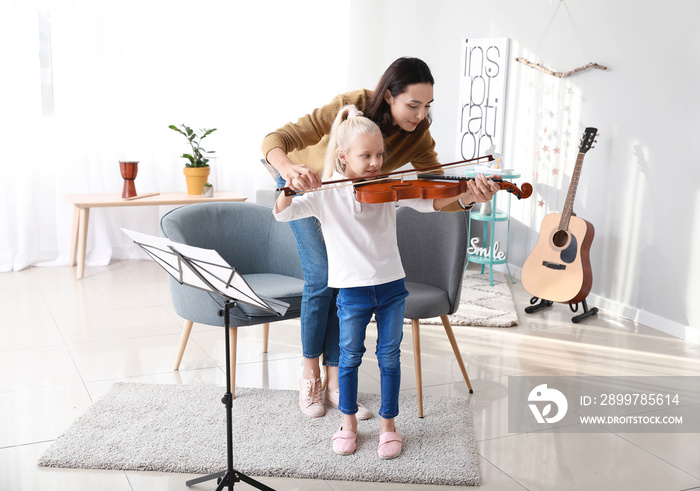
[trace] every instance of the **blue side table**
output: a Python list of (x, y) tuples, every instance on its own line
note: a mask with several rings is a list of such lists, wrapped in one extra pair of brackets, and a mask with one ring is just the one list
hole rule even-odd
[[(481, 274), (484, 274), (486, 265), (489, 266), (490, 285), (493, 286), (493, 266), (499, 264), (505, 264), (512, 283), (515, 283), (509, 268), (508, 261), (510, 226), (510, 207), (511, 193), (508, 193), (508, 203), (506, 212), (497, 212), (497, 201), (499, 193), (495, 193), (492, 199), (490, 215), (474, 211), (470, 212), (469, 233), (470, 240), (467, 259), (467, 267), (470, 262), (481, 265)], [(496, 244), (494, 237), (495, 233), (495, 225), (499, 222), (507, 222), (507, 231), (505, 248), (499, 247), (495, 250)], [(475, 249), (474, 238), (472, 234), (472, 222), (482, 222), (483, 229), (480, 243)], [(519, 173), (511, 173), (507, 174), (498, 174), (505, 180), (510, 180), (521, 177)], [(472, 168), (463, 173), (469, 177), (475, 177), (477, 173)], [(492, 173), (497, 175), (497, 169)]]

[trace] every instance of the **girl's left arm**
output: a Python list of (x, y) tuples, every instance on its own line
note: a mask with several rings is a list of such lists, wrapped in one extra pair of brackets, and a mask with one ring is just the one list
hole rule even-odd
[(467, 182), (467, 191), (460, 195), (450, 198), (434, 199), (433, 207), (436, 211), (460, 199), (465, 204), (490, 201), (495, 193), (499, 191), (500, 187), (495, 183), (487, 178), (482, 174), (478, 174), (475, 179)]
[(292, 201), (292, 196), (286, 196), (284, 191), (281, 191), (276, 201), (274, 211), (275, 214), (279, 213), (289, 207)]
[(291, 196), (285, 196), (285, 192), (281, 192), (276, 201), (272, 211), (274, 216), (277, 221), (282, 221), (286, 222), (300, 219), (312, 216), (318, 216), (318, 208), (319, 202), (318, 198), (314, 199), (315, 195), (313, 193), (309, 194), (303, 194), (294, 198)]

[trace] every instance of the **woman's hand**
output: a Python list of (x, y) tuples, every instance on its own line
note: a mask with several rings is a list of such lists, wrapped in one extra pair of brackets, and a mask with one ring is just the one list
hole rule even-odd
[(280, 174), (286, 183), (286, 186), (295, 191), (304, 191), (317, 188), (321, 186), (322, 182), (321, 178), (317, 172), (305, 165), (296, 164), (292, 162), (281, 148), (273, 148), (266, 156), (267, 160)]
[(322, 180), (316, 171), (304, 165), (292, 164), (292, 167), (288, 168), (285, 175), (283, 174), (287, 186), (296, 191), (305, 191), (318, 188), (322, 185)]

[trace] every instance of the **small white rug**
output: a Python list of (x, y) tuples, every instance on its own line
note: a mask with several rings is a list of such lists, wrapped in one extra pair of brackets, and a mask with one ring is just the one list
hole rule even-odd
[[(495, 277), (493, 286), (491, 286), (488, 272), (482, 274), (477, 270), (465, 270), (459, 309), (449, 317), (452, 326), (512, 327), (518, 324), (517, 312), (509, 286), (505, 281)], [(442, 325), (440, 318), (420, 319), (420, 324), (437, 324)]]
[[(359, 422), (357, 452), (351, 456), (337, 456), (331, 450), (331, 436), (339, 427), (341, 415), (336, 409), (329, 409), (325, 417), (311, 419), (302, 415), (298, 408), (298, 391), (237, 388), (233, 408), (233, 431), (234, 469), (247, 475), (332, 480), (410, 483), (445, 485), (479, 485), (479, 459), (474, 438), (468, 398), (424, 396), (425, 418), (417, 418), (417, 396), (405, 394), (400, 397), (401, 414), (395, 420), (404, 441), (402, 454), (394, 460), (380, 460), (376, 454), (379, 432), (379, 417)], [(40, 466), (97, 469), (135, 470), (209, 474), (226, 470), (226, 411), (221, 399), (225, 391), (224, 387), (117, 383), (44, 452), (39, 462)], [(379, 408), (379, 395), (360, 393), (360, 400), (376, 415)]]

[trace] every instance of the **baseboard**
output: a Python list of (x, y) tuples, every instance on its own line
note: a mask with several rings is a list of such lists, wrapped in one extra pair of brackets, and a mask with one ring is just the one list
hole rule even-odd
[(655, 314), (632, 307), (621, 304), (597, 295), (591, 294), (588, 301), (590, 306), (595, 306), (601, 309), (619, 316), (642, 324), (669, 335), (691, 342), (700, 344), (700, 329), (679, 323)]
[[(638, 308), (622, 304), (594, 294), (590, 294), (587, 299), (588, 307), (596, 307), (607, 312), (617, 315), (623, 318), (637, 322), (669, 335), (691, 342), (700, 344), (700, 328), (690, 326), (679, 323), (655, 314), (644, 311)], [(509, 264), (510, 273), (512, 274), (513, 279), (520, 279), (522, 268)], [(508, 275), (508, 269), (504, 264), (495, 266), (493, 271), (498, 271)]]

